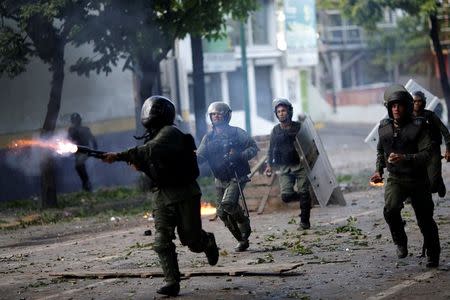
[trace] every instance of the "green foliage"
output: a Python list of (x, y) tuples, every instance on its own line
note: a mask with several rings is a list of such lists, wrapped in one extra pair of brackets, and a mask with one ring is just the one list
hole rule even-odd
[(41, 210), (40, 205), (37, 201), (30, 199), (5, 202), (0, 204), (0, 211), (9, 216), (18, 216), (21, 227), (38, 224), (47, 224), (73, 220), (76, 218), (85, 218), (94, 216), (101, 217), (108, 219), (112, 216), (138, 215), (152, 210), (152, 203), (148, 194), (139, 192), (138, 189), (120, 187), (115, 189), (103, 189), (90, 193), (82, 192), (65, 194), (59, 195), (58, 209), (51, 209)]
[[(400, 64), (406, 73), (425, 73), (430, 66), (432, 57), (429, 45), (428, 29), (428, 16), (437, 11), (437, 1), (433, 0), (340, 0), (338, 7), (343, 12), (344, 16), (356, 24), (365, 28), (369, 33), (367, 36), (367, 42), (368, 46), (365, 52), (370, 53), (371, 63), (374, 67), (382, 67), (386, 70), (391, 70), (395, 64)], [(386, 8), (403, 11), (403, 15), (397, 21), (397, 26), (391, 29), (387, 28), (377, 28), (377, 23), (382, 21), (384, 14)], [(327, 2), (337, 2), (335, 1), (324, 1)]]
[(283, 245), (284, 246), (290, 250), (290, 252), (296, 255), (305, 255), (312, 254), (313, 252), (311, 249), (302, 244), (301, 240), (298, 237), (298, 239), (284, 242)]
[(347, 224), (336, 228), (337, 233), (349, 233), (352, 235), (362, 235), (362, 230), (356, 227), (357, 222), (357, 218), (350, 216), (347, 220)]
[(257, 0), (213, 0), (209, 1), (197, 0), (152, 0), (126, 1), (118, 0), (103, 0), (100, 7), (95, 9), (96, 13), (88, 16), (83, 24), (78, 24), (75, 41), (77, 45), (94, 42), (94, 57), (80, 58), (70, 70), (88, 76), (91, 71), (108, 73), (112, 70), (110, 66), (116, 66), (120, 58), (126, 60), (122, 69), (130, 69), (135, 72), (139, 72), (143, 70), (155, 70), (156, 66), (173, 46), (176, 39), (182, 39), (188, 34), (205, 37), (209, 39), (217, 39), (223, 37), (226, 20), (230, 16), (236, 19), (246, 19), (249, 13), (257, 8)]

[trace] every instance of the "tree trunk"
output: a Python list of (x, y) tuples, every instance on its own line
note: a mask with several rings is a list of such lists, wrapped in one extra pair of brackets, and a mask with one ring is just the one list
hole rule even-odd
[(159, 66), (159, 62), (151, 61), (147, 61), (144, 59), (140, 59), (137, 66), (135, 66), (135, 70), (133, 73), (133, 79), (135, 107), (135, 116), (136, 132), (136, 136), (141, 136), (145, 133), (145, 129), (142, 125), (141, 120), (141, 110), (142, 106), (146, 99), (155, 94), (161, 92), (154, 89), (158, 86), (157, 81), (160, 73)]
[(195, 134), (197, 141), (201, 141), (202, 137), (206, 134), (206, 128), (207, 128), (205, 119), (206, 113), (205, 85), (204, 78), (203, 51), (202, 45), (202, 41), (201, 37), (195, 36), (191, 36), (192, 63), (193, 65), (193, 77), (194, 99), (195, 124), (196, 126), (196, 134)]
[[(43, 138), (50, 138), (55, 130), (56, 124), (60, 109), (61, 100), (64, 77), (64, 46), (60, 45), (54, 56), (51, 64), (52, 78), (49, 102), (47, 106), (47, 112), (42, 129), (41, 136)], [(57, 207), (57, 202), (55, 178), (54, 159), (52, 155), (49, 151), (44, 151), (41, 166), (41, 204), (43, 208), (52, 207)]]
[(447, 111), (447, 115), (450, 123), (450, 86), (448, 82), (448, 79), (446, 67), (442, 50), (441, 44), (439, 38), (439, 28), (436, 14), (431, 14), (429, 18), (430, 18), (430, 36), (432, 40), (434, 48), (438, 62), (438, 66), (440, 75), (440, 80), (443, 93), (448, 110)]

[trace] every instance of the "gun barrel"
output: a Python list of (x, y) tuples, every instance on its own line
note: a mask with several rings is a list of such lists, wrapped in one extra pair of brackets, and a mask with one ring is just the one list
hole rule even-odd
[(82, 153), (87, 155), (91, 157), (100, 158), (102, 158), (105, 153), (106, 153), (105, 151), (101, 151), (95, 150), (85, 146), (81, 146), (77, 145), (77, 152), (75, 153)]

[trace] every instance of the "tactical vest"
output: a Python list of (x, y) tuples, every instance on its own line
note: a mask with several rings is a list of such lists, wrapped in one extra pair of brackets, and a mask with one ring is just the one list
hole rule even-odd
[(418, 152), (418, 142), (421, 132), (424, 128), (423, 125), (424, 121), (423, 118), (415, 118), (410, 122), (401, 127), (395, 128), (392, 118), (384, 120), (380, 123), (379, 130), (379, 141), (383, 147), (385, 160), (386, 161), (387, 169), (392, 175), (403, 176), (413, 178), (421, 178), (426, 176), (426, 172), (423, 168), (418, 166), (411, 160), (403, 160), (395, 164), (388, 163), (388, 158), (391, 153), (406, 154), (414, 154)]
[[(216, 178), (223, 181), (228, 181), (236, 176), (235, 173), (240, 177), (244, 176), (250, 173), (249, 162), (241, 158), (240, 155), (244, 150), (244, 145), (239, 144), (238, 135), (238, 127), (229, 126), (225, 131), (219, 134), (214, 131), (207, 133), (206, 138), (205, 145), (208, 158), (208, 162), (213, 173)], [(231, 149), (233, 149), (237, 152), (236, 160), (231, 163), (226, 158)]]
[(270, 153), (271, 164), (276, 165), (291, 165), (298, 164), (300, 161), (299, 156), (294, 146), (295, 138), (301, 126), (301, 123), (293, 121), (289, 129), (282, 129), (279, 123), (275, 126), (272, 132), (273, 142), (272, 149), (272, 153)]
[(197, 162), (197, 158), (195, 153), (196, 147), (193, 137), (189, 134), (185, 134), (174, 127), (177, 132), (173, 141), (169, 142), (173, 145), (167, 145), (167, 147), (160, 147), (153, 149), (149, 165), (143, 170), (147, 174), (157, 187), (162, 187), (185, 185), (194, 181), (199, 175), (199, 170)]

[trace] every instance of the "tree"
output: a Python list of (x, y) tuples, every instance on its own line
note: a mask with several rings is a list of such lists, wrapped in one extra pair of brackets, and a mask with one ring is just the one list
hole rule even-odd
[[(64, 76), (64, 58), (65, 46), (71, 42), (76, 30), (77, 24), (82, 22), (88, 12), (88, 8), (82, 0), (52, 0), (42, 1), (24, 0), (20, 1), (14, 0), (5, 0), (0, 2), (0, 75), (5, 74), (12, 78), (25, 71), (29, 62), (36, 57), (40, 59), (47, 64), (52, 75), (51, 87), (47, 109), (41, 132), (42, 137), (49, 137), (54, 131), (60, 108)], [(54, 162), (51, 156), (47, 155), (43, 160), (41, 168), (41, 199), (43, 207), (53, 207), (57, 205), (54, 169)]]
[(245, 19), (250, 11), (256, 9), (258, 0), (139, 0), (133, 1), (111, 0), (103, 0), (99, 9), (88, 17), (87, 21), (80, 29), (78, 44), (93, 43), (94, 47), (94, 56), (81, 58), (71, 70), (89, 76), (91, 71), (108, 73), (112, 70), (112, 66), (116, 66), (120, 58), (124, 60), (123, 70), (131, 70), (136, 80), (136, 85), (139, 91), (135, 100), (137, 129), (140, 125), (139, 114), (140, 108), (145, 100), (151, 95), (156, 81), (159, 76), (159, 64), (173, 47), (175, 40), (183, 38), (188, 34), (213, 39), (223, 37), (225, 23), (228, 16), (238, 19)]
[[(340, 1), (338, 5), (345, 16), (352, 20), (357, 24), (364, 27), (369, 30), (376, 29), (377, 23), (383, 18), (383, 8), (389, 8), (395, 10), (401, 10), (408, 15), (419, 19), (424, 18), (429, 19), (429, 36), (432, 40), (434, 51), (436, 55), (439, 69), (441, 86), (447, 106), (450, 107), (450, 88), (443, 54), (439, 36), (439, 25), (437, 21), (437, 17), (439, 6), (439, 2), (435, 0), (349, 0), (344, 1)], [(336, 2), (328, 0), (323, 0), (325, 5), (336, 4)], [(450, 121), (450, 109), (447, 114)]]

